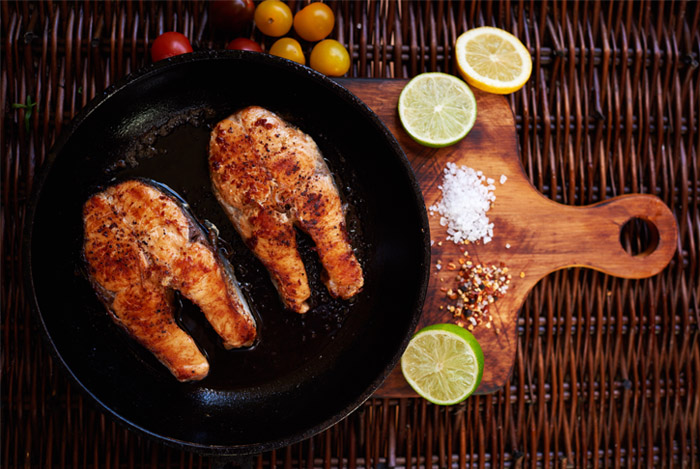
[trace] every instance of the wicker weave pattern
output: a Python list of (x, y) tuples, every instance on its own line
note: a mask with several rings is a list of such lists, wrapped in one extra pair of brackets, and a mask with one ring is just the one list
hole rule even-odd
[[(534, 57), (533, 75), (527, 85), (509, 98), (517, 120), (524, 168), (535, 186), (550, 198), (569, 204), (587, 204), (625, 193), (643, 192), (660, 196), (675, 212), (680, 232), (678, 251), (670, 266), (657, 277), (640, 281), (621, 280), (578, 268), (556, 273), (538, 283), (520, 313), (518, 350), (511, 384), (492, 396), (470, 398), (464, 405), (441, 409), (417, 399), (372, 400), (343, 422), (308, 441), (256, 458), (256, 467), (410, 467), (490, 466), (627, 467), (631, 466), (700, 467), (700, 261), (700, 75), (700, 9), (696, 2), (486, 2), (366, 0), (332, 3), (338, 22), (333, 35), (351, 49), (354, 60), (349, 76), (408, 78), (425, 71), (455, 72), (451, 48), (457, 35), (468, 28), (488, 23), (519, 35)], [(181, 30), (200, 48), (223, 47), (208, 29), (205, 2), (85, 1), (42, 2), (5, 1), (1, 2), (2, 50), (0, 133), (2, 137), (2, 431), (0, 465), (4, 467), (212, 467), (220, 462), (163, 447), (128, 432), (98, 412), (75, 392), (37, 337), (23, 290), (21, 247), (25, 205), (36, 173), (58, 133), (87, 102), (115, 81), (149, 62), (149, 44), (162, 30)], [(640, 222), (623, 236), (630, 250), (638, 252), (648, 236)], [(12, 104), (29, 104), (29, 96), (37, 102), (30, 115)], [(307, 2), (288, 1), (294, 11)]]

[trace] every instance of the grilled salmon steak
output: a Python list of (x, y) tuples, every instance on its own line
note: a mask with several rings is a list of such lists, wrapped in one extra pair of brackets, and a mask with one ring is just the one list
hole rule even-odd
[(129, 180), (113, 186), (89, 198), (83, 208), (84, 237), (83, 254), (91, 282), (116, 323), (156, 356), (179, 381), (199, 380), (207, 376), (210, 365), (191, 337), (179, 327), (174, 318), (173, 290), (177, 290), (200, 308), (214, 329), (222, 337), (225, 348), (231, 348), (251, 345), (256, 337), (256, 323), (236, 283), (227, 261), (216, 252), (203, 230), (188, 213), (184, 205), (152, 184), (139, 180)]
[(270, 111), (256, 106), (251, 106), (236, 113), (218, 123), (212, 132), (209, 147), (209, 165), (214, 193), (235, 227), (247, 244), (267, 269), (286, 307), (299, 313), (307, 312), (310, 289), (306, 271), (297, 249), (295, 225), (311, 235), (324, 270), (323, 281), (332, 296), (347, 299), (360, 292), (364, 282), (362, 269), (354, 253), (345, 228), (345, 213), (336, 185), (318, 147), (312, 138)]

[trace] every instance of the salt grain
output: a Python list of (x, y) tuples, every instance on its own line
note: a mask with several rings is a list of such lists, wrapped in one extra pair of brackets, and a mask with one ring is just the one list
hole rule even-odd
[(493, 225), (486, 214), (496, 197), (493, 193), (495, 189), (493, 178), (486, 179), (482, 171), (476, 171), (466, 166), (458, 167), (455, 163), (448, 162), (445, 169), (443, 181), (439, 188), (442, 192), (442, 197), (440, 201), (429, 208), (431, 215), (436, 212), (441, 215), (440, 224), (447, 227), (447, 239), (457, 244), (482, 240), (485, 245), (493, 239)]
[(507, 176), (504, 174), (503, 173), (500, 177), (500, 184), (504, 184), (507, 180)]

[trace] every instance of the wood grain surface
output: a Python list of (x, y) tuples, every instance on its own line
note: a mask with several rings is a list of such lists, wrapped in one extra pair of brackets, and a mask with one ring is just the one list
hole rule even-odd
[[(430, 281), (419, 328), (431, 324), (456, 321), (446, 306), (455, 303), (448, 299), (444, 290), (455, 286), (456, 271), (449, 268), (451, 261), (456, 267), (466, 248), (473, 262), (485, 265), (506, 266), (512, 276), (506, 294), (488, 308), (493, 318), (491, 327), (477, 326), (473, 331), (484, 351), (485, 363), (483, 379), (477, 393), (492, 393), (506, 383), (511, 373), (517, 345), (516, 327), (519, 310), (528, 293), (541, 278), (558, 269), (583, 266), (624, 278), (642, 278), (655, 275), (667, 265), (676, 250), (677, 226), (671, 211), (658, 197), (647, 195), (628, 195), (610, 199), (594, 205), (578, 207), (559, 204), (545, 197), (532, 186), (521, 165), (514, 117), (505, 97), (473, 90), (477, 100), (477, 121), (469, 135), (455, 146), (439, 149), (428, 148), (414, 142), (401, 127), (397, 111), (397, 99), (407, 80), (365, 80), (339, 79), (340, 83), (364, 101), (383, 121), (404, 149), (420, 184), (427, 208), (437, 203), (442, 195), (439, 187), (443, 178), (443, 171), (448, 161), (482, 171), (486, 177), (494, 179), (496, 199), (487, 215), (494, 226), (493, 240), (485, 244), (458, 245), (446, 239), (446, 228), (439, 224), (439, 214), (429, 215), (432, 249)], [(645, 221), (651, 233), (648, 250), (636, 255), (628, 254), (621, 244), (620, 235), (623, 225), (635, 217)], [(397, 368), (375, 395), (379, 397), (405, 397), (416, 396)], [(507, 180), (500, 184), (502, 174)]]

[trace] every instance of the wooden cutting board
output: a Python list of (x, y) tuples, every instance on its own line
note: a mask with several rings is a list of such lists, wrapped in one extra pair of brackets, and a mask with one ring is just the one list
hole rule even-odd
[[(495, 201), (487, 214), (494, 226), (492, 242), (484, 244), (457, 245), (446, 239), (446, 228), (440, 225), (438, 213), (429, 217), (432, 244), (430, 281), (419, 328), (432, 324), (457, 321), (446, 307), (455, 303), (446, 296), (445, 288), (455, 287), (456, 271), (451, 270), (450, 262), (457, 266), (465, 248), (474, 263), (507, 267), (511, 277), (506, 294), (490, 306), (491, 328), (479, 325), (472, 331), (483, 348), (485, 359), (484, 375), (477, 393), (495, 392), (508, 381), (514, 363), (517, 341), (517, 315), (528, 293), (541, 278), (556, 270), (576, 266), (587, 267), (624, 278), (642, 278), (655, 275), (668, 264), (677, 247), (677, 226), (673, 214), (658, 197), (647, 195), (624, 195), (591, 206), (577, 207), (558, 204), (545, 197), (530, 184), (521, 164), (514, 117), (505, 97), (474, 90), (478, 111), (476, 124), (466, 138), (454, 146), (441, 149), (427, 148), (414, 142), (401, 127), (397, 111), (398, 95), (408, 81), (340, 79), (340, 83), (364, 101), (384, 122), (404, 149), (420, 184), (427, 208), (441, 200), (440, 186), (446, 162), (467, 166), (495, 180)], [(634, 217), (646, 221), (655, 237), (647, 251), (635, 256), (628, 254), (621, 245), (620, 235), (623, 225)], [(416, 395), (405, 381), (398, 366), (374, 396), (381, 397), (411, 397)], [(502, 174), (506, 180), (500, 184)]]

